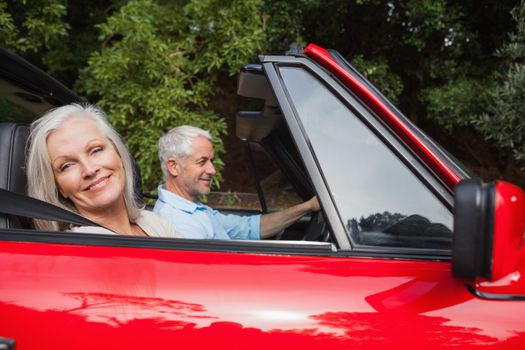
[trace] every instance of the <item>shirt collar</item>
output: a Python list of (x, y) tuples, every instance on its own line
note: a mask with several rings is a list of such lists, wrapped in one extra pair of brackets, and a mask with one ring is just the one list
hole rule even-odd
[(203, 204), (199, 202), (193, 202), (186, 199), (178, 195), (167, 190), (163, 184), (158, 187), (158, 198), (162, 201), (175, 208), (190, 213), (194, 213), (198, 209), (204, 208)]

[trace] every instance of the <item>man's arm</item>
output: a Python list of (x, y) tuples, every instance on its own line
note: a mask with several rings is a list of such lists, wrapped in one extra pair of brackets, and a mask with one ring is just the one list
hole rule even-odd
[(273, 213), (262, 215), (260, 221), (260, 235), (261, 239), (270, 237), (278, 233), (292, 224), (306, 214), (312, 212), (316, 212), (320, 210), (320, 206), (317, 197), (313, 196), (310, 200), (286, 209)]

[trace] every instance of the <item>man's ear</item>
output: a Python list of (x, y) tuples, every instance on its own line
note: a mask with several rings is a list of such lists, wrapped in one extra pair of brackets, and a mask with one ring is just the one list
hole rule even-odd
[(180, 166), (178, 161), (177, 161), (173, 158), (169, 158), (167, 161), (167, 169), (170, 175), (174, 177), (178, 176), (180, 170)]

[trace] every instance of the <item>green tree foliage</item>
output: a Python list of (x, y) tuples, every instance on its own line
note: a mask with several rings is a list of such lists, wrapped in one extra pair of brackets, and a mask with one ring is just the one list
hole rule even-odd
[(399, 76), (391, 72), (387, 62), (384, 58), (370, 60), (366, 60), (362, 55), (357, 55), (352, 58), (351, 62), (354, 67), (371, 81), (376, 82), (380, 88), (382, 94), (395, 104), (398, 104), (400, 96), (403, 90), (403, 84)]
[(62, 20), (66, 12), (65, 0), (26, 0), (9, 3), (0, 3), (0, 23), (2, 24), (0, 28), (0, 43), (9, 47), (13, 47), (23, 52), (28, 51), (36, 52), (43, 48), (51, 48), (53, 44), (65, 37), (70, 26)]
[[(284, 44), (296, 40), (300, 42), (313, 42), (323, 46), (336, 49), (352, 63), (363, 70), (364, 74), (382, 90), (389, 91), (388, 97), (394, 100), (399, 99), (401, 109), (413, 119), (426, 118), (436, 121), (448, 128), (453, 128), (456, 119), (461, 120), (465, 112), (456, 106), (464, 97), (471, 101), (466, 103), (472, 106), (479, 105), (474, 100), (491, 81), (490, 76), (500, 62), (493, 54), (512, 27), (509, 13), (515, 4), (515, 0), (504, 0), (496, 2), (482, 1), (432, 0), (299, 0), (293, 3), (282, 0), (263, 1), (266, 14), (267, 31), (280, 40), (267, 40), (269, 51), (285, 51)], [(468, 87), (469, 93), (463, 90), (471, 82), (478, 86)], [(482, 94), (480, 101), (487, 97)]]
[[(393, 102), (397, 103), (403, 90), (403, 83), (398, 75), (392, 71), (387, 57), (382, 54), (369, 53), (358, 46), (369, 41), (374, 25), (373, 21), (386, 14), (382, 11), (368, 17), (369, 23), (359, 23), (362, 9), (366, 0), (347, 1), (343, 0), (299, 0), (291, 2), (284, 0), (263, 0), (261, 9), (264, 14), (266, 39), (265, 46), (266, 52), (277, 53), (283, 53), (288, 50), (290, 43), (296, 43), (302, 45), (311, 42), (330, 48), (336, 49), (341, 53), (363, 74), (380, 88), (383, 94)], [(363, 36), (359, 40), (349, 41), (349, 34), (352, 30), (363, 31)], [(387, 1), (382, 1), (385, 8)]]
[(501, 83), (491, 91), (491, 98), (486, 105), (488, 110), (475, 121), (477, 126), (485, 136), (495, 141), (499, 146), (510, 150), (515, 158), (520, 161), (522, 166), (525, 166), (525, 43), (525, 1), (522, 0), (512, 13), (517, 25), (517, 31), (510, 35), (510, 41), (498, 52), (499, 56), (505, 58), (509, 65), (507, 72), (503, 75)]
[(78, 70), (86, 64), (88, 56), (98, 48), (96, 24), (103, 22), (115, 4), (110, 0), (77, 0), (69, 2), (65, 0), (8, 0), (0, 3), (0, 45), (10, 49), (51, 74), (60, 81), (71, 87), (78, 77)]
[(17, 28), (14, 23), (13, 19), (11, 15), (7, 10), (7, 4), (2, 2), (0, 5), (0, 43), (4, 46), (8, 47), (12, 47), (16, 46), (17, 32)]
[(426, 103), (428, 115), (433, 121), (444, 129), (449, 132), (458, 127), (462, 127), (471, 126), (477, 115), (482, 113), (486, 110), (490, 100), (490, 92), (495, 82), (495, 75), (493, 74), (485, 79), (469, 78), (465, 76), (461, 76), (443, 85), (426, 89), (422, 97)]
[[(157, 157), (156, 142), (163, 133), (177, 125), (190, 124), (210, 130), (215, 139), (215, 149), (218, 156), (223, 152), (221, 137), (226, 131), (225, 119), (207, 110), (207, 102), (214, 93), (219, 73), (225, 71), (232, 75), (238, 72), (240, 66), (251, 60), (260, 49), (263, 37), (261, 21), (258, 15), (258, 0), (223, 1), (217, 0), (198, 0), (186, 2), (161, 2), (149, 0), (131, 0), (112, 14), (105, 23), (99, 25), (102, 49), (90, 55), (87, 67), (82, 70), (77, 87), (107, 111), (113, 123), (126, 140), (141, 169), (143, 181), (147, 188), (154, 188), (161, 180), (160, 169)], [(219, 156), (214, 164), (220, 170), (223, 165)]]
[(265, 34), (265, 51), (272, 53), (283, 53), (289, 49), (289, 45), (293, 43), (301, 45), (306, 43), (303, 36), (304, 32), (303, 22), (305, 15), (309, 9), (320, 3), (318, 0), (298, 0), (294, 1), (272, 0), (262, 0), (261, 9), (263, 13)]

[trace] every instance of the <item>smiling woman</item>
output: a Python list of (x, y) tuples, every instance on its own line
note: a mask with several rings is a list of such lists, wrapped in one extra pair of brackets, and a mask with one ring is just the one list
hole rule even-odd
[(115, 233), (127, 235), (146, 236), (180, 237), (169, 224), (150, 212), (142, 210), (134, 195), (134, 173), (131, 157), (119, 136), (107, 121), (102, 110), (90, 105), (85, 106), (74, 104), (52, 110), (31, 125), (30, 144), (27, 165), (29, 195), (34, 197), (78, 213), (103, 227), (60, 227), (58, 223), (35, 220), (37, 228), (50, 230), (69, 229), (77, 232), (108, 233)]

